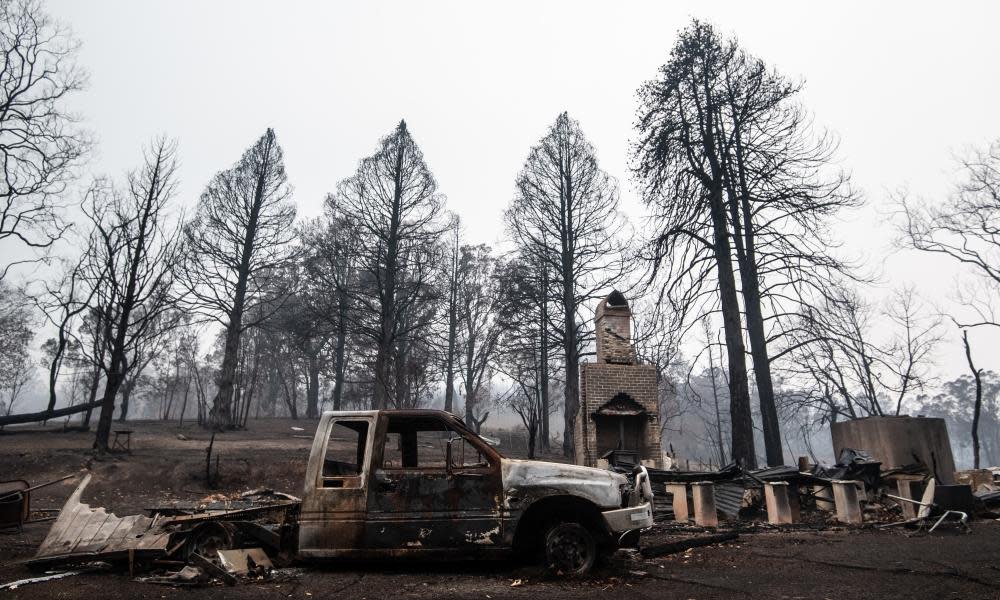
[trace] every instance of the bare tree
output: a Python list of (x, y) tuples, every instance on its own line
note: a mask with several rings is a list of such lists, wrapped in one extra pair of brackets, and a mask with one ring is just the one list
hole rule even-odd
[(394, 131), (382, 139), (375, 154), (362, 159), (355, 174), (339, 183), (336, 194), (327, 198), (327, 211), (341, 222), (352, 223), (352, 230), (356, 236), (354, 248), (358, 275), (343, 282), (352, 303), (355, 331), (373, 343), (375, 354), (373, 367), (374, 383), (372, 407), (386, 408), (405, 396), (405, 390), (396, 388), (397, 374), (404, 369), (405, 357), (397, 352), (427, 322), (412, 313), (433, 291), (430, 286), (436, 266), (436, 247), (446, 226), (439, 222), (444, 200), (437, 190), (437, 185), (405, 123), (401, 121)]
[(87, 428), (91, 419), (93, 408), (99, 408), (100, 402), (97, 397), (101, 380), (106, 362), (107, 350), (106, 336), (109, 330), (105, 325), (107, 315), (104, 307), (90, 306), (84, 315), (77, 334), (81, 341), (81, 355), (88, 368), (87, 399), (81, 406), (85, 413), (81, 426)]
[(489, 413), (483, 403), (489, 391), (493, 367), (503, 326), (498, 317), (501, 298), (498, 286), (498, 271), (497, 262), (488, 245), (461, 246), (457, 288), (457, 300), (460, 312), (457, 346), (465, 399), (465, 418), (467, 425), (478, 432)]
[(566, 457), (574, 452), (573, 430), (579, 406), (579, 363), (585, 347), (592, 336), (591, 319), (581, 317), (581, 311), (593, 300), (619, 284), (629, 269), (627, 240), (622, 234), (627, 225), (618, 210), (618, 192), (616, 182), (599, 166), (594, 149), (584, 135), (578, 123), (563, 112), (535, 147), (531, 149), (516, 183), (515, 197), (505, 214), (507, 229), (521, 253), (536, 262), (545, 273), (551, 273), (554, 296), (559, 309), (559, 322), (552, 334), (561, 342), (565, 367), (565, 385), (563, 451)]
[(976, 284), (964, 286), (964, 291), (959, 298), (974, 314), (971, 320), (960, 319), (959, 327), (973, 327), (987, 325), (1000, 327), (1000, 314), (995, 303), (1000, 290), (1000, 140), (996, 140), (985, 149), (974, 150), (960, 160), (961, 178), (946, 202), (930, 204), (916, 200), (903, 193), (896, 195), (901, 215), (898, 244), (903, 247), (948, 257), (966, 267), (975, 277)]
[(724, 85), (726, 68), (737, 51), (732, 45), (724, 45), (710, 25), (695, 21), (688, 29), (681, 31), (668, 63), (661, 67), (659, 77), (640, 88), (640, 105), (634, 154), (634, 171), (642, 186), (644, 201), (651, 210), (655, 231), (650, 245), (652, 277), (661, 277), (660, 296), (688, 318), (703, 316), (705, 303), (720, 303), (728, 360), (730, 410), (732, 429), (732, 458), (748, 469), (757, 465), (740, 303), (734, 270), (733, 239), (726, 200), (726, 161), (721, 140), (725, 138), (720, 115), (726, 102)]
[[(953, 440), (957, 447), (964, 446), (968, 440), (971, 450), (972, 458), (975, 465), (976, 443), (980, 445), (980, 465), (984, 459), (988, 465), (995, 465), (1000, 458), (1000, 377), (996, 372), (974, 368), (973, 375), (964, 375), (953, 380), (944, 382), (939, 393), (932, 396), (920, 396), (913, 407), (922, 414), (946, 419), (949, 431), (971, 431), (974, 426), (977, 433), (975, 440), (968, 438), (958, 438)], [(978, 414), (975, 408), (978, 400), (979, 406)], [(974, 408), (970, 412), (970, 405)]]
[(678, 401), (678, 383), (681, 379), (681, 372), (685, 370), (681, 358), (680, 348), (682, 324), (675, 314), (654, 302), (638, 299), (633, 304), (633, 341), (638, 359), (642, 362), (656, 367), (660, 432), (661, 436), (670, 426), (672, 422), (683, 414), (684, 408)]
[(457, 355), (457, 344), (460, 315), (459, 292), (462, 251), (461, 238), (461, 227), (460, 220), (455, 215), (448, 231), (448, 239), (444, 253), (445, 297), (444, 305), (446, 313), (445, 318), (445, 339), (443, 345), (443, 370), (445, 375), (444, 410), (448, 412), (454, 412), (455, 372), (455, 367)]
[[(812, 407), (823, 420), (835, 421), (842, 416), (849, 418), (899, 413), (908, 396), (923, 391), (931, 381), (931, 369), (934, 349), (941, 338), (940, 319), (921, 306), (911, 289), (900, 290), (891, 297), (888, 307), (880, 312), (847, 287), (831, 292), (820, 306), (803, 308), (788, 348), (788, 366), (785, 372), (790, 381), (801, 384), (799, 388), (784, 395), (785, 402), (798, 407)], [(876, 318), (895, 325), (888, 340), (873, 339), (871, 332)]]
[[(497, 369), (513, 382), (512, 387), (500, 397), (499, 401), (522, 416), (536, 417), (541, 450), (549, 450), (550, 442), (549, 422), (555, 406), (550, 394), (550, 374), (553, 369), (550, 356), (559, 350), (552, 333), (553, 326), (550, 320), (551, 288), (547, 264), (534, 258), (515, 255), (499, 265), (498, 283), (500, 298), (498, 317), (503, 329), (499, 357), (496, 363)], [(526, 423), (529, 428), (529, 444), (532, 448), (535, 441), (530, 438), (530, 426)], [(538, 407), (524, 404), (537, 401)]]
[(310, 280), (310, 310), (326, 324), (321, 327), (332, 336), (333, 372), (334, 385), (331, 398), (334, 410), (341, 410), (347, 370), (351, 360), (350, 341), (354, 333), (354, 307), (350, 291), (360, 288), (357, 282), (358, 273), (355, 230), (351, 221), (343, 219), (330, 211), (328, 203), (326, 213), (323, 218), (309, 222), (303, 226), (300, 236), (305, 254), (304, 259), (305, 274)]
[(313, 270), (306, 267), (315, 256), (308, 253), (304, 255), (305, 263), (290, 266), (281, 273), (275, 273), (274, 278), (283, 280), (278, 286), (289, 291), (288, 297), (264, 324), (268, 329), (280, 335), (288, 347), (288, 354), (305, 363), (306, 418), (319, 418), (319, 396), (321, 364), (328, 344), (333, 336), (331, 325), (337, 321), (328, 317), (335, 311), (336, 294), (331, 294), (320, 278), (313, 279), (310, 275)]
[(93, 226), (94, 239), (85, 270), (88, 282), (97, 287), (93, 301), (102, 315), (102, 325), (105, 330), (102, 339), (108, 357), (104, 365), (105, 385), (94, 447), (107, 452), (115, 400), (129, 373), (129, 360), (138, 348), (151, 337), (161, 334), (167, 312), (176, 304), (172, 289), (178, 253), (179, 231), (168, 226), (168, 206), (176, 191), (176, 172), (175, 145), (162, 139), (154, 142), (146, 152), (144, 166), (129, 174), (124, 187), (102, 184), (93, 186), (83, 208)]
[[(34, 335), (32, 316), (28, 308), (29, 302), (22, 291), (11, 288), (0, 280), (0, 390), (3, 394), (0, 398), (0, 409), (9, 417), (26, 384), (30, 381), (34, 370), (30, 348)], [(0, 420), (0, 427), (6, 424)]]
[(508, 408), (519, 416), (527, 432), (528, 458), (533, 460), (536, 456), (536, 448), (542, 422), (545, 418), (538, 373), (538, 355), (530, 350), (516, 346), (504, 348), (500, 356), (499, 370), (511, 381), (511, 386), (496, 400), (499, 406)]
[(968, 339), (968, 332), (963, 329), (963, 344), (968, 365), (975, 382), (975, 397), (971, 427), (971, 434), (974, 462), (973, 469), (980, 469), (980, 450), (979, 425), (982, 409), (983, 394), (982, 375), (982, 369), (977, 369), (972, 359), (971, 348)]
[[(766, 455), (770, 466), (784, 463), (772, 372), (773, 353), (768, 346), (780, 343), (800, 304), (822, 295), (835, 277), (849, 277), (849, 266), (831, 253), (836, 247), (828, 233), (828, 219), (842, 209), (856, 206), (860, 202), (849, 186), (849, 177), (832, 166), (836, 144), (827, 133), (814, 133), (809, 115), (797, 100), (803, 84), (789, 80), (743, 50), (734, 38), (723, 39), (708, 25), (696, 21), (682, 33), (668, 64), (661, 69), (660, 77), (643, 88), (636, 156), (637, 172), (655, 196), (659, 223), (651, 258), (657, 268), (663, 260), (676, 262), (664, 268), (664, 290), (693, 322), (721, 308), (727, 347), (737, 342), (741, 300), (760, 409)], [(737, 436), (745, 439), (748, 422), (742, 408), (743, 397), (736, 397)], [(730, 282), (731, 261), (735, 261), (739, 278)], [(733, 381), (741, 390), (744, 385), (737, 369)]]
[[(6, 0), (0, 4), (0, 92), (0, 154), (3, 158), (3, 179), (0, 183), (0, 243), (10, 239), (30, 248), (48, 248), (68, 227), (59, 217), (59, 197), (75, 174), (75, 168), (91, 145), (88, 138), (77, 126), (78, 118), (66, 110), (67, 97), (84, 87), (86, 74), (76, 66), (75, 59), (79, 45), (68, 30), (45, 13), (38, 0)], [(0, 281), (5, 276), (12, 263), (0, 265)]]
[(122, 423), (127, 420), (131, 406), (132, 394), (141, 381), (148, 367), (161, 356), (170, 342), (171, 330), (180, 320), (180, 314), (165, 312), (149, 326), (149, 332), (136, 342), (125, 360), (125, 370), (127, 374), (122, 382), (118, 421)]
[(860, 201), (850, 188), (848, 176), (832, 167), (836, 145), (828, 134), (813, 135), (809, 116), (797, 101), (803, 85), (787, 79), (738, 48), (736, 40), (727, 42), (735, 50), (724, 67), (724, 109), (719, 116), (725, 187), (751, 354), (760, 409), (768, 465), (784, 463), (768, 345), (779, 340), (797, 306), (823, 294), (833, 279), (851, 275), (847, 265), (831, 253), (836, 246), (828, 234), (828, 219), (842, 209), (855, 207)]
[(291, 188), (287, 181), (282, 152), (273, 130), (269, 128), (243, 155), (234, 166), (215, 175), (202, 194), (193, 220), (185, 226), (184, 276), (183, 281), (191, 308), (226, 327), (226, 338), (217, 392), (211, 410), (211, 425), (220, 428), (234, 427), (233, 397), (241, 334), (267, 317), (269, 311), (258, 308), (265, 305), (277, 305), (283, 291), (267, 284), (271, 272), (286, 267), (294, 258), (293, 250), (295, 209), (290, 200)]
[(54, 285), (44, 283), (44, 295), (36, 299), (36, 303), (50, 324), (56, 328), (56, 337), (51, 339), (51, 344), (47, 343), (49, 351), (45, 353), (49, 359), (48, 374), (49, 398), (46, 411), (54, 411), (57, 401), (57, 390), (60, 373), (67, 350), (75, 341), (74, 331), (77, 317), (88, 309), (95, 294), (99, 288), (99, 284), (87, 286), (83, 278), (85, 262), (91, 250), (86, 248), (76, 262), (66, 264), (64, 271)]

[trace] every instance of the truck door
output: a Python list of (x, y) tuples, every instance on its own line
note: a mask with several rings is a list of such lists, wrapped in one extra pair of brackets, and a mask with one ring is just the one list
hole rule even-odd
[[(378, 464), (373, 467), (372, 491), (369, 496), (365, 537), (367, 547), (374, 550), (397, 550), (496, 549), (501, 541), (501, 478), (499, 457), (486, 446), (481, 439), (435, 415), (390, 415), (383, 416), (385, 431), (383, 448), (376, 450)], [(451, 444), (452, 466), (447, 465), (449, 440)]]
[(368, 476), (370, 469), (375, 423), (374, 413), (351, 416), (327, 415), (320, 422), (310, 455), (299, 522), (299, 553), (306, 557), (340, 556), (361, 547), (368, 491)]

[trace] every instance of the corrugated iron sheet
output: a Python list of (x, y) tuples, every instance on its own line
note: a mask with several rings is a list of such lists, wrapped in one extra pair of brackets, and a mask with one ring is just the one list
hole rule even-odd
[(716, 482), (714, 485), (714, 492), (716, 507), (718, 511), (724, 514), (727, 518), (736, 519), (742, 506), (745, 489), (741, 481), (737, 480), (728, 482)]
[(69, 498), (36, 554), (28, 563), (33, 565), (65, 561), (70, 559), (119, 555), (130, 550), (146, 555), (151, 554), (165, 553), (169, 541), (170, 533), (158, 528), (156, 519), (140, 515), (118, 517), (102, 508), (93, 509), (80, 501), (83, 492), (92, 477), (88, 474)]

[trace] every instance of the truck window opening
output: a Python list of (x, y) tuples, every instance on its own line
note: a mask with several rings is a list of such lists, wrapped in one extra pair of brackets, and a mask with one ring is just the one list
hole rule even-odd
[(355, 477), (360, 475), (363, 469), (369, 424), (364, 420), (344, 420), (335, 422), (331, 427), (324, 461), (323, 472), (323, 478), (350, 477)]

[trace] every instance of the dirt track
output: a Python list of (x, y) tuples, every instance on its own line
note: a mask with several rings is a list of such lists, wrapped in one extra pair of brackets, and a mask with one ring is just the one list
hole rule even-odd
[[(1000, 523), (976, 521), (969, 536), (950, 530), (925, 536), (867, 530), (791, 531), (744, 534), (735, 542), (656, 559), (612, 563), (588, 578), (572, 580), (549, 579), (532, 567), (508, 563), (403, 564), (325, 564), (302, 569), (287, 580), (222, 588), (177, 589), (132, 581), (125, 573), (84, 575), (0, 593), (1, 598), (209, 598), (340, 597), (385, 599), (390, 597), (561, 598), (627, 596), (642, 598), (906, 598), (1000, 598)], [(95, 478), (83, 500), (126, 515), (166, 500), (196, 500), (210, 493), (201, 483), (208, 435), (194, 427), (141, 423), (132, 425), (134, 454), (124, 459), (93, 460), (87, 451), (93, 434), (18, 431), (0, 434), (0, 479), (26, 478), (34, 485), (89, 466)], [(251, 431), (226, 434), (216, 439), (216, 450), (221, 452), (221, 487), (228, 492), (264, 486), (299, 494), (310, 439), (314, 423), (277, 420), (251, 424)], [(27, 526), (22, 534), (0, 534), (0, 583), (37, 575), (18, 563), (31, 556), (49, 528), (46, 522)], [(32, 498), (34, 508), (58, 508), (73, 489), (73, 481), (39, 490)]]

